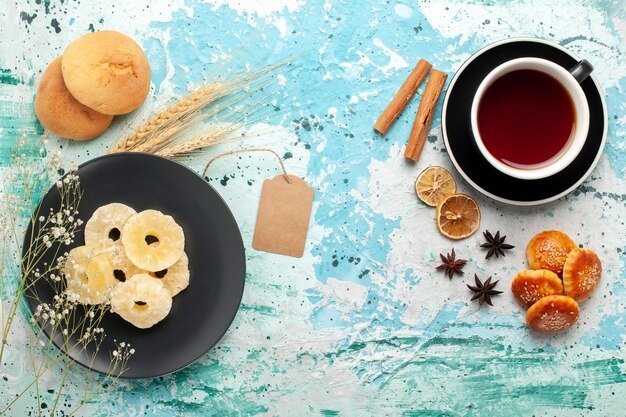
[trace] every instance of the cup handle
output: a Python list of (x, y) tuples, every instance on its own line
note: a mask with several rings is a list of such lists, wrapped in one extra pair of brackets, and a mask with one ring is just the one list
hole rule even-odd
[(583, 82), (591, 73), (594, 69), (591, 63), (584, 59), (583, 59), (569, 70), (570, 74), (574, 77), (579, 84)]

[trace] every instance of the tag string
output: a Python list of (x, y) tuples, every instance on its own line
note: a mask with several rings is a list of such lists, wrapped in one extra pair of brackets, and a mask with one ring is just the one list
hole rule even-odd
[(249, 152), (269, 152), (273, 154), (277, 158), (284, 176), (285, 180), (291, 185), (292, 181), (288, 174), (286, 170), (283, 162), (280, 156), (274, 151), (270, 149), (266, 148), (246, 148), (244, 149), (234, 150), (222, 153), (217, 155), (208, 161), (204, 169), (202, 176), (205, 177), (207, 170), (212, 163), (216, 160), (223, 157), (235, 154)]

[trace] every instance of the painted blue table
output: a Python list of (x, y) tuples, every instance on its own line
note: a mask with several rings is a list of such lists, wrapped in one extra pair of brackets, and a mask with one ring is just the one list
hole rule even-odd
[[(20, 136), (37, 137), (42, 131), (31, 109), (37, 81), (45, 66), (72, 40), (89, 30), (116, 29), (133, 36), (145, 49), (152, 67), (153, 92), (144, 106), (147, 111), (204, 83), (211, 69), (247, 39), (242, 61), (254, 68), (294, 55), (294, 69), (281, 78), (274, 98), (275, 112), (249, 129), (272, 132), (239, 144), (218, 147), (185, 162), (199, 172), (209, 157), (235, 147), (270, 147), (283, 155), (288, 171), (304, 178), (317, 189), (305, 257), (294, 259), (252, 250), (251, 241), (262, 180), (278, 173), (273, 159), (256, 154), (224, 158), (212, 165), (206, 177), (232, 208), (246, 244), (248, 268), (243, 302), (233, 325), (218, 346), (184, 371), (152, 380), (124, 381), (90, 401), (78, 414), (100, 416), (187, 416), (228, 415), (423, 416), (558, 415), (621, 416), (626, 406), (626, 286), (626, 113), (626, 9), (623, 2), (577, 1), (542, 2), (431, 0), (413, 2), (313, 0), (226, 0), (112, 3), (3, 0), (0, 15), (0, 163), (3, 173), (10, 172), (9, 149)], [(421, 56), (451, 75), (473, 53), (490, 42), (514, 36), (534, 36), (556, 42), (592, 62), (606, 95), (609, 118), (608, 140), (604, 155), (588, 180), (571, 194), (552, 203), (526, 208), (507, 206), (480, 196), (454, 171), (442, 141), (439, 110), (420, 163), (412, 167), (401, 156), (418, 103), (414, 99), (386, 137), (375, 135), (372, 124)], [(524, 324), (524, 315), (507, 289), (516, 271), (526, 268), (525, 245), (533, 234), (545, 229), (562, 229), (579, 244), (597, 250), (605, 270), (598, 292), (581, 306), (581, 321), (567, 333), (544, 336), (531, 333)], [(433, 210), (417, 201), (412, 185), (420, 170), (431, 164), (445, 166), (455, 174), (461, 191), (476, 196), (482, 211), (482, 230), (500, 230), (516, 248), (504, 258), (484, 260), (480, 233), (454, 244), (437, 233)], [(7, 362), (3, 364), (1, 387), (3, 401), (10, 398), (29, 377), (24, 344), (30, 330), (23, 320), (14, 327)], [(118, 118), (104, 136), (88, 144), (51, 139), (50, 148), (62, 148), (65, 158), (81, 162), (100, 154), (145, 115)], [(494, 308), (469, 302), (467, 286), (474, 274), (500, 280), (505, 293), (494, 299)], [(469, 261), (464, 277), (449, 280), (435, 269), (441, 253), (452, 248)], [(69, 410), (80, 391), (85, 372), (77, 368), (70, 376), (62, 410)], [(49, 401), (61, 375), (49, 374), (41, 383), (42, 402)], [(21, 416), (35, 410), (33, 395), (20, 401), (10, 415)]]

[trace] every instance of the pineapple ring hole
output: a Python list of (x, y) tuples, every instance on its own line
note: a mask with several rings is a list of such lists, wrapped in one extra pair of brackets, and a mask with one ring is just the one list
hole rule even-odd
[(115, 269), (113, 272), (115, 278), (120, 281), (123, 282), (127, 281), (126, 280), (126, 276), (125, 272), (119, 269)]
[(158, 246), (159, 242), (159, 238), (151, 234), (149, 234), (145, 236), (145, 241), (147, 245), (153, 245), (153, 243), (155, 247)]
[(147, 309), (148, 307), (147, 303), (144, 301), (134, 301), (134, 304), (136, 305), (132, 306), (136, 309), (141, 310)]
[(109, 231), (108, 236), (112, 241), (116, 241), (120, 239), (121, 235), (121, 231), (116, 226)]
[(168, 269), (164, 269), (164, 270), (154, 272), (154, 276), (157, 278), (164, 278), (166, 275), (168, 271)]

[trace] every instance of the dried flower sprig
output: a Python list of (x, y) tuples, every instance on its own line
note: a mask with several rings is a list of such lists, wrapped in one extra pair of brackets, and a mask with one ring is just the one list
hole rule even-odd
[[(76, 363), (63, 352), (74, 352), (88, 356), (88, 365), (94, 361), (106, 333), (100, 324), (107, 307), (102, 305), (84, 306), (78, 303), (78, 295), (72, 291), (66, 291), (64, 269), (68, 254), (62, 248), (73, 243), (77, 233), (82, 225), (78, 210), (82, 193), (75, 166), (64, 168), (61, 153), (48, 154), (45, 148), (46, 139), (41, 143), (23, 137), (12, 150), (13, 164), (0, 200), (0, 239), (2, 243), (0, 250), (0, 289), (4, 299), (1, 305), (2, 329), (2, 341), (0, 347), (0, 364), (5, 353), (11, 327), (21, 306), (25, 306), (25, 294), (40, 300), (29, 320), (35, 330), (28, 345), (34, 379), (7, 404), (0, 404), (0, 416), (8, 414), (15, 403), (27, 393), (34, 390), (39, 414), (43, 414), (39, 386), (39, 381), (47, 372), (55, 372), (60, 364), (62, 376), (52, 406), (44, 412), (54, 415), (71, 368)], [(125, 371), (128, 359), (135, 352), (128, 343), (120, 342), (116, 355), (112, 355), (109, 372), (105, 378), (112, 382)], [(51, 179), (64, 172), (68, 173), (56, 183), (56, 190), (60, 196), (60, 207), (44, 213), (38, 211), (37, 205), (41, 197), (48, 189)], [(39, 299), (35, 287), (43, 279), (53, 290), (55, 294), (51, 300), (45, 301)], [(23, 233), (29, 221), (34, 225), (27, 236), (28, 248), (20, 257)], [(90, 384), (86, 383), (83, 399), (77, 405), (75, 411), (91, 398)], [(42, 258), (51, 252), (55, 260), (52, 264), (42, 263)], [(21, 259), (21, 264), (14, 264), (13, 259)], [(57, 343), (61, 349), (55, 349), (53, 341)]]

